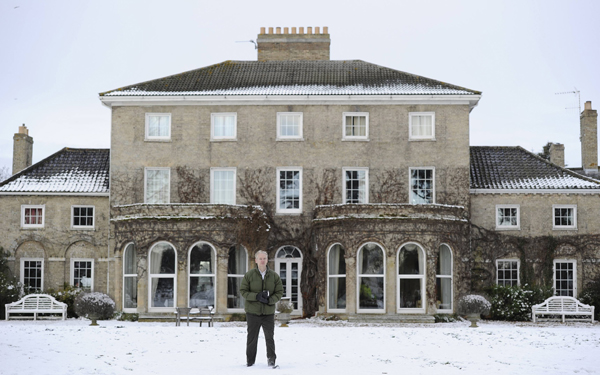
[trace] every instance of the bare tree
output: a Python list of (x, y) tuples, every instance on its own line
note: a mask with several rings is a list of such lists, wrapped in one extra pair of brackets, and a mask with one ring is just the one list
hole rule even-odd
[(0, 182), (1, 182), (7, 179), (12, 176), (11, 175), (10, 170), (8, 166), (4, 166), (0, 167)]

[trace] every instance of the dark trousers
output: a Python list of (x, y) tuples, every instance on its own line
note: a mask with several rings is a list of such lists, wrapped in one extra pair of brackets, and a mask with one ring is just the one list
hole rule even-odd
[(254, 364), (256, 357), (258, 339), (261, 326), (262, 327), (266, 342), (267, 356), (269, 362), (275, 362), (276, 358), (274, 336), (274, 314), (270, 315), (257, 315), (246, 313), (247, 327), (247, 347), (246, 351), (247, 361), (248, 364)]

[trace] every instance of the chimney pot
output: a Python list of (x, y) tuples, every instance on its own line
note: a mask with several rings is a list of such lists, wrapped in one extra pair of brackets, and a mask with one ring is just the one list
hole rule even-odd
[(299, 34), (304, 34), (304, 27), (299, 27)]
[(24, 123), (22, 126), (19, 126), (19, 129), (18, 133), (23, 134), (29, 135), (28, 134), (28, 130)]
[(291, 30), (292, 34), (296, 34), (297, 32), (296, 27), (292, 27)]
[(260, 30), (260, 34), (265, 34), (265, 27), (261, 27)]
[(269, 30), (269, 34), (273, 34), (273, 27), (269, 27), (268, 32)]
[(328, 27), (326, 26), (327, 27), (323, 27), (323, 34), (328, 34)]
[(592, 105), (591, 101), (586, 101), (584, 105), (584, 110), (590, 110), (592, 109)]
[(315, 27), (315, 34), (320, 34), (320, 27)]
[(276, 27), (276, 32), (277, 34), (281, 34), (281, 27)]
[(284, 27), (284, 34), (289, 34), (289, 28), (288, 27)]
[(312, 27), (307, 27), (307, 34), (312, 34)]

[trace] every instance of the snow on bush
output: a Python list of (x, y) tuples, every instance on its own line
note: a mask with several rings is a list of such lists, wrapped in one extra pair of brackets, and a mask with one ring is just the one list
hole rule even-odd
[(108, 295), (97, 292), (91, 292), (89, 293), (82, 293), (77, 296), (74, 303), (75, 311), (80, 317), (84, 317), (93, 320), (111, 319), (114, 315), (115, 303)]
[(533, 305), (541, 303), (547, 298), (551, 296), (552, 292), (551, 288), (532, 288), (527, 285), (522, 286), (503, 286), (495, 285), (485, 290), (490, 297), (491, 306), (491, 318), (496, 320), (519, 321), (527, 321), (531, 320), (531, 309)]
[(458, 304), (458, 310), (460, 314), (483, 314), (485, 315), (489, 313), (491, 307), (491, 303), (487, 299), (482, 296), (478, 295), (465, 295), (459, 299)]

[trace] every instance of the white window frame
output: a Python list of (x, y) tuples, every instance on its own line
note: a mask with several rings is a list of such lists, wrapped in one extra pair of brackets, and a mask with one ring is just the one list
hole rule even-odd
[[(22, 205), (21, 208), (21, 227), (25, 229), (27, 229), (44, 228), (45, 224), (45, 205)], [(42, 209), (41, 220), (41, 224), (25, 224), (25, 213), (26, 209)]]
[[(298, 266), (297, 271), (298, 279), (297, 292), (297, 308), (292, 310), (292, 314), (297, 315), (302, 313), (303, 309), (303, 300), (301, 288), (302, 282), (302, 271), (303, 255), (301, 250), (295, 246), (289, 245), (283, 245), (275, 253), (274, 264), (276, 272), (280, 275), (283, 267), (286, 271), (286, 284), (284, 287), (283, 298), (288, 298), (290, 303), (294, 304), (292, 293), (292, 264), (296, 262)], [(278, 257), (281, 252), (287, 253), (288, 255), (293, 255), (294, 250), (298, 252), (300, 256), (298, 257)], [(287, 251), (292, 250), (292, 254)]]
[[(276, 213), (281, 214), (301, 214), (303, 206), (303, 167), (279, 167), (275, 169), (277, 174), (276, 179)], [(280, 173), (286, 171), (299, 171), (299, 209), (290, 209), (280, 208)]]
[[(495, 206), (495, 226), (496, 230), (520, 230), (520, 204), (500, 204)], [(499, 225), (499, 212), (498, 214), (499, 209), (512, 209), (516, 207), (516, 213), (517, 225)]]
[[(145, 141), (167, 141), (171, 140), (171, 113), (145, 113)], [(167, 128), (168, 132), (168, 136), (151, 136), (149, 133), (149, 126), (151, 117), (168, 117), (168, 126)]]
[[(410, 204), (436, 204), (436, 178), (435, 167), (429, 166), (431, 167), (409, 167), (408, 179), (409, 199)], [(432, 170), (432, 202), (426, 203), (413, 203), (412, 178), (412, 170)]]
[[(191, 246), (188, 251), (187, 263), (187, 307), (191, 307), (190, 305), (190, 301), (191, 281), (193, 277), (199, 279), (203, 277), (208, 278), (212, 278), (214, 287), (213, 292), (213, 300), (211, 306), (215, 307), (218, 294), (218, 286), (217, 275), (218, 261), (216, 248), (210, 243), (206, 241), (198, 241)], [(213, 273), (207, 274), (191, 274), (191, 253), (193, 249), (197, 246), (201, 247), (203, 244), (209, 245), (212, 256), (213, 264)]]
[[(326, 282), (327, 287), (326, 291), (327, 307), (327, 313), (346, 313), (348, 306), (348, 283), (347, 272), (348, 268), (346, 263), (346, 273), (342, 274), (341, 273), (335, 274), (330, 274), (329, 269), (330, 271), (330, 257), (331, 251), (336, 245), (340, 246), (345, 253), (344, 247), (339, 243), (333, 243), (329, 248), (327, 252), (327, 265), (326, 263), (327, 271), (327, 284)], [(331, 308), (329, 303), (330, 303), (329, 295), (330, 291), (330, 279), (335, 279), (335, 278), (339, 279), (343, 278), (344, 280), (346, 292), (346, 309)]]
[[(409, 140), (435, 140), (435, 112), (409, 112)], [(432, 120), (432, 136), (419, 136), (413, 135), (413, 117), (417, 116), (431, 116)]]
[(136, 289), (138, 284), (139, 280), (137, 273), (133, 274), (129, 274), (125, 273), (125, 263), (126, 255), (127, 251), (131, 251), (135, 253), (135, 257), (137, 260), (137, 255), (135, 245), (133, 242), (130, 242), (125, 245), (123, 252), (122, 261), (123, 278), (122, 283), (121, 289), (122, 287), (122, 302), (123, 312), (130, 313), (137, 313), (137, 300), (135, 308), (125, 308), (125, 280), (128, 278), (135, 278)]
[(558, 295), (556, 293), (556, 264), (559, 263), (569, 263), (573, 264), (573, 298), (577, 298), (578, 294), (577, 285), (577, 261), (573, 259), (555, 259), (553, 263), (553, 287), (554, 295)]
[(167, 200), (166, 202), (154, 203), (151, 204), (169, 204), (170, 202), (170, 168), (168, 167), (146, 167), (144, 170), (144, 203), (148, 203), (148, 193), (147, 188), (148, 182), (147, 177), (148, 179), (148, 171), (160, 170), (164, 170), (168, 171), (168, 175)]
[(20, 261), (20, 281), (24, 288), (25, 284), (25, 277), (24, 273), (25, 273), (24, 265), (25, 261), (41, 262), (41, 284), (40, 288), (37, 292), (41, 293), (44, 289), (44, 258), (21, 258)]
[[(303, 112), (277, 112), (277, 136), (276, 140), (278, 141), (299, 140), (303, 140)], [(281, 118), (286, 115), (299, 116), (299, 134), (291, 136), (287, 135), (282, 135), (281, 128)]]
[[(237, 188), (237, 183), (236, 185), (237, 177), (237, 168), (233, 167), (226, 168), (210, 168), (210, 200), (211, 204), (236, 204)], [(215, 178), (214, 176), (215, 172), (233, 172), (233, 202), (231, 203), (216, 202), (215, 182)]]
[[(342, 140), (353, 141), (369, 141), (369, 112), (344, 112), (342, 117)], [(346, 118), (354, 116), (364, 116), (366, 119), (365, 132), (365, 136), (350, 136), (346, 135)]]
[[(577, 230), (577, 205), (567, 204), (556, 204), (552, 206), (552, 220), (553, 230)], [(555, 213), (556, 209), (573, 209), (573, 225), (556, 225), (555, 220), (556, 218)]]
[[(94, 229), (96, 220), (95, 219), (95, 206), (91, 205), (72, 205), (71, 208), (71, 229)], [(92, 208), (92, 225), (75, 225), (75, 208)]]
[[(172, 313), (177, 305), (178, 272), (178, 257), (177, 250), (172, 243), (165, 241), (160, 241), (153, 244), (148, 251), (148, 285), (147, 289), (148, 297), (147, 304), (148, 312), (167, 312)], [(174, 273), (170, 274), (164, 274), (160, 273), (156, 274), (151, 272), (152, 268), (151, 259), (152, 250), (160, 243), (169, 245), (173, 248), (175, 257), (174, 262), (175, 266)], [(155, 278), (173, 278), (173, 307), (152, 307), (153, 296), (152, 293), (152, 280)]]
[(516, 262), (517, 264), (517, 286), (520, 286), (520, 260), (518, 259), (513, 259), (508, 258), (504, 259), (497, 259), (496, 262), (496, 285), (499, 285), (498, 270), (499, 272), (499, 263), (502, 262)]
[[(228, 251), (227, 284), (226, 290), (228, 293), (229, 279), (232, 278), (238, 279), (241, 281), (245, 275), (246, 274), (230, 274), (229, 271), (229, 254), (230, 248)], [(243, 251), (246, 255), (245, 259), (246, 261), (246, 266), (245, 268), (247, 273), (249, 271), (248, 252), (245, 246), (239, 245), (238, 245)], [(227, 311), (229, 312), (236, 313), (240, 313), (245, 311), (243, 307), (241, 308), (231, 308), (227, 307)], [(243, 300), (243, 298), (240, 294), (239, 298)], [(228, 294), (228, 298), (229, 300), (229, 296)]]
[[(233, 141), (237, 140), (237, 112), (224, 112), (222, 113), (211, 113), (211, 141)], [(234, 116), (234, 134), (231, 136), (215, 136), (215, 117), (225, 117), (227, 116)]]
[(354, 203), (357, 204), (369, 204), (369, 168), (365, 167), (342, 167), (342, 185), (343, 183), (342, 189), (343, 203), (347, 205), (347, 188), (346, 171), (365, 171), (365, 189), (364, 196), (365, 202)]
[[(77, 262), (91, 262), (91, 282), (89, 291), (93, 292), (94, 290), (94, 271), (95, 267), (94, 260), (93, 258), (71, 258), (70, 263), (70, 285), (75, 286), (74, 263)], [(79, 288), (83, 289), (83, 286)]]
[[(437, 279), (449, 279), (451, 287), (450, 288), (450, 305), (451, 305), (449, 309), (440, 309), (442, 308), (437, 309), (437, 313), (452, 313), (454, 308), (454, 279), (453, 281), (454, 271), (453, 267), (454, 263), (454, 254), (451, 246), (446, 243), (442, 243), (440, 246), (440, 251), (438, 254), (438, 261), (442, 261), (439, 258), (441, 254), (441, 246), (447, 246), (450, 252), (450, 275), (443, 275), (437, 274), (437, 267), (436, 270), (436, 286), (437, 284)], [(437, 300), (436, 303), (437, 305)]]
[[(386, 312), (387, 302), (387, 261), (386, 250), (380, 243), (371, 241), (362, 244), (357, 251), (356, 266), (356, 308), (358, 313), (373, 314), (382, 314)], [(383, 309), (360, 309), (360, 299), (361, 279), (364, 277), (383, 277)], [(383, 264), (383, 274), (364, 274), (360, 273), (360, 262), (359, 260), (360, 254), (364, 247), (369, 244), (374, 244), (380, 247), (382, 252)]]
[[(427, 302), (426, 286), (427, 280), (427, 260), (425, 250), (422, 245), (415, 242), (406, 242), (399, 247), (396, 253), (396, 274), (397, 282), (396, 286), (397, 306), (397, 313), (424, 314), (426, 310)], [(405, 245), (416, 245), (419, 255), (423, 262), (423, 274), (399, 274), (399, 255), (402, 249)], [(411, 279), (421, 280), (421, 307), (409, 308), (400, 308), (401, 301), (400, 296), (400, 285), (402, 279), (407, 280)]]

